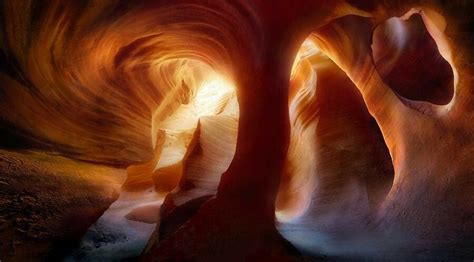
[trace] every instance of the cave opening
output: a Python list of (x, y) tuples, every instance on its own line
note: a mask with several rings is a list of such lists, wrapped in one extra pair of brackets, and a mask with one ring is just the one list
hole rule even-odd
[[(288, 97), (288, 105), (290, 124), (290, 140), (276, 202), (277, 227), (282, 235), (300, 250), (312, 249), (315, 253), (314, 245), (318, 246), (317, 252), (338, 253), (335, 249), (342, 242), (323, 240), (327, 231), (336, 232), (361, 231), (361, 224), (369, 217), (377, 217), (377, 211), (391, 189), (394, 177), (394, 167), (388, 148), (378, 124), (367, 108), (363, 97), (353, 81), (336, 62), (331, 59), (319, 45), (320, 41), (317, 31), (308, 36), (299, 49), (290, 71)], [(130, 221), (149, 224), (158, 223), (158, 229), (148, 226), (140, 232), (140, 248), (134, 247), (135, 256), (142, 250), (154, 230), (160, 240), (172, 234), (186, 221), (210, 198), (216, 195), (221, 176), (230, 166), (236, 149), (239, 109), (235, 87), (217, 73), (208, 64), (192, 59), (177, 59), (173, 74), (176, 88), (153, 113), (151, 128), (151, 138), (154, 152), (153, 159), (145, 163), (129, 166), (127, 180), (123, 186), (124, 191), (112, 210), (128, 205), (126, 214), (121, 211), (120, 216)], [(375, 69), (385, 83), (402, 98), (442, 105), (449, 103), (453, 96), (453, 73), (449, 64), (440, 54), (436, 44), (419, 16), (402, 19), (393, 17), (378, 25), (371, 35), (371, 46)], [(408, 66), (411, 58), (425, 61), (424, 66)], [(355, 19), (349, 16), (335, 20), (324, 27), (329, 27), (341, 21)], [(422, 47), (427, 49), (423, 57), (416, 57)], [(428, 82), (432, 84), (431, 90), (426, 90)]]
[(470, 4), (439, 1), (330, 1), (305, 0), (294, 4), (287, 1), (129, 1), (54, 2), (46, 5), (20, 0), (0, 3), (1, 28), (0, 103), (0, 203), (7, 207), (0, 213), (0, 260), (63, 259), (70, 261), (168, 261), (229, 261), (336, 260), (391, 260), (468, 258), (472, 253), (473, 211), (473, 131), (471, 24)]
[[(324, 246), (329, 244), (322, 244), (325, 233), (338, 227), (348, 230), (347, 225), (354, 227), (363, 221), (368, 214), (373, 215), (388, 193), (392, 185), (394, 171), (389, 152), (377, 123), (368, 111), (362, 97), (354, 84), (344, 72), (324, 52), (319, 46), (315, 34), (311, 34), (303, 43), (294, 62), (290, 84), (289, 109), (291, 128), (290, 144), (276, 205), (277, 209), (276, 215), (280, 232), (288, 240), (302, 251), (316, 250), (310, 246)], [(330, 253), (334, 251), (323, 250)]]
[[(308, 36), (302, 45), (293, 65), (290, 86), (289, 104), (291, 127), (290, 145), (278, 196), (276, 216), (280, 233), (301, 251), (313, 254), (353, 255), (359, 243), (372, 243), (372, 236), (382, 206), (393, 189), (396, 163), (390, 151), (386, 133), (381, 128), (364, 100), (371, 97), (363, 97), (356, 85), (359, 76), (349, 76), (341, 67), (341, 60), (333, 61), (326, 52), (333, 53), (348, 47), (344, 41), (328, 48), (320, 38), (320, 33), (325, 37), (335, 37), (343, 30), (364, 23), (362, 17), (346, 16), (335, 20)], [(436, 106), (448, 105), (454, 97), (457, 73), (450, 60), (450, 54), (444, 45), (443, 35), (435, 31), (433, 20), (439, 25), (443, 18), (427, 12), (422, 15), (415, 9), (400, 17), (393, 17), (381, 22), (373, 28), (367, 27), (367, 34), (357, 37), (366, 38), (367, 46), (353, 46), (355, 51), (345, 55), (354, 56), (366, 52), (374, 68), (373, 74), (379, 75), (382, 82), (392, 90), (403, 103), (422, 109), (425, 105), (416, 102), (427, 102)], [(347, 240), (344, 235), (350, 230), (357, 237)], [(370, 247), (377, 245), (373, 243), (365, 246), (366, 252), (375, 252)], [(367, 70), (362, 63), (357, 70)]]
[(181, 59), (165, 62), (174, 64), (171, 71), (166, 72), (174, 86), (164, 99), (162, 104), (153, 111), (151, 127), (154, 155), (148, 162), (131, 165), (127, 168), (127, 178), (123, 185), (120, 196), (89, 230), (84, 237), (79, 248), (71, 256), (75, 258), (100, 259), (125, 259), (139, 256), (147, 243), (157, 224), (161, 232), (166, 231), (166, 221), (175, 218), (168, 218), (160, 209), (164, 206), (180, 206), (194, 199), (215, 195), (221, 174), (228, 168), (235, 152), (239, 112), (235, 86), (222, 75), (217, 73), (212, 67), (203, 62), (192, 59)]
[(397, 95), (403, 99), (428, 102), (437, 105), (446, 105), (451, 101), (454, 95), (454, 70), (446, 59), (440, 52), (438, 45), (425, 24), (424, 19), (419, 13), (407, 14), (401, 17), (393, 17), (380, 24), (375, 28), (373, 36), (372, 47), (375, 66), (382, 79)]

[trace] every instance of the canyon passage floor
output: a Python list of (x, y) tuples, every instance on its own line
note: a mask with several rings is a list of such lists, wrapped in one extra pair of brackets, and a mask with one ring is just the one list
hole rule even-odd
[(0, 261), (23, 261), (60, 259), (78, 243), (88, 229), (117, 198), (126, 175), (125, 170), (76, 161), (49, 153), (33, 151), (8, 151), (0, 148)]

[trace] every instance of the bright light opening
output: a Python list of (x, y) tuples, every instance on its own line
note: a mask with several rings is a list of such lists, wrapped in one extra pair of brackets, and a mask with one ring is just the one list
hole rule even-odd
[(197, 92), (193, 103), (195, 112), (198, 117), (209, 115), (215, 115), (220, 113), (223, 109), (223, 108), (235, 94), (235, 88), (228, 82), (222, 78), (215, 75), (207, 81), (203, 83)]

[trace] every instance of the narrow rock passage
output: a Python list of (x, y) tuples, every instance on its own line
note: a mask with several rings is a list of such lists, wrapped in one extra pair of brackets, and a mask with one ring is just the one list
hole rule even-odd
[[(474, 1), (418, 0), (103, 0), (62, 1), (0, 0), (0, 147), (39, 151), (33, 154), (0, 151), (0, 260), (56, 259), (68, 254), (68, 260), (212, 261), (289, 261), (321, 258), (357, 260), (472, 260), (474, 249), (474, 37)], [(67, 253), (83, 238), (81, 245), (72, 254)], [(126, 177), (118, 202), (120, 184), (126, 172)]]
[(112, 261), (136, 258), (142, 253), (152, 234), (160, 225), (160, 209), (166, 195), (173, 196), (173, 204), (180, 205), (185, 202), (206, 195), (215, 195), (221, 174), (228, 168), (235, 151), (239, 110), (234, 87), (230, 86), (221, 79), (215, 76), (197, 88), (195, 94), (190, 94), (188, 99), (182, 104), (177, 107), (175, 112), (164, 119), (157, 124), (157, 130), (160, 134), (155, 157), (150, 161), (143, 164), (133, 165), (128, 168), (128, 177), (122, 188), (120, 196), (88, 231), (82, 240), (79, 248), (66, 259), (72, 261), (80, 260), (85, 261)]
[(84, 236), (78, 249), (73, 252), (70, 256), (66, 258), (66, 261), (118, 261), (137, 257), (143, 250), (156, 226), (156, 222), (158, 221), (159, 209), (163, 201), (163, 196), (155, 192), (152, 187), (144, 191), (132, 192), (121, 191), (120, 196), (98, 220), (92, 225)]

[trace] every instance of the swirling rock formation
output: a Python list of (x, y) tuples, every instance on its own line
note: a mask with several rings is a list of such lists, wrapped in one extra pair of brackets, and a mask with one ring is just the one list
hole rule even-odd
[[(186, 103), (178, 106), (173, 113), (165, 118), (155, 118), (153, 123), (155, 136), (155, 153), (152, 160), (143, 164), (128, 166), (128, 179), (124, 187), (128, 190), (136, 190), (146, 188), (154, 184), (157, 191), (166, 193), (175, 188), (184, 172), (184, 163), (194, 147), (193, 137), (200, 136), (200, 130), (196, 135), (196, 129), (201, 130), (198, 127), (198, 122), (209, 116), (229, 116), (234, 118), (238, 117), (239, 110), (236, 99), (235, 88), (228, 85), (225, 81), (214, 76), (202, 84), (198, 89), (196, 94), (186, 101)], [(168, 112), (164, 109), (158, 108), (156, 116), (162, 115), (161, 111)], [(174, 104), (177, 100), (172, 100)], [(218, 131), (215, 135), (220, 135)]]
[(143, 207), (128, 213), (127, 218), (149, 222), (158, 217), (158, 227), (142, 257), (146, 260), (289, 260), (301, 258), (302, 254), (379, 259), (434, 258), (471, 258), (474, 227), (473, 187), (474, 117), (472, 78), (472, 3), (465, 1), (381, 1), (363, 0), (241, 1), (169, 0), (44, 2), (22, 0), (1, 2), (0, 111), (2, 131), (25, 146), (57, 151), (70, 158), (127, 167), (128, 177), (123, 190), (139, 193), (150, 188), (165, 198), (160, 215), (149, 216)]
[[(444, 34), (446, 22), (442, 15), (430, 9), (411, 9), (403, 18), (407, 18), (414, 13), (420, 14), (427, 29), (437, 46), (440, 54), (451, 65), (449, 69), (453, 76), (451, 81), (433, 81), (434, 88), (433, 93), (440, 92), (436, 89), (439, 83), (454, 84), (454, 97), (445, 105), (438, 105), (422, 101), (416, 102), (402, 96), (403, 91), (389, 85), (390, 81), (385, 82), (383, 77), (390, 77), (376, 69), (370, 43), (373, 28), (369, 20), (361, 18), (343, 18), (332, 23), (316, 33), (329, 57), (339, 65), (346, 73), (362, 94), (369, 112), (373, 115), (377, 122), (390, 152), (394, 169), (394, 180), (390, 191), (377, 211), (375, 221), (375, 231), (392, 234), (393, 238), (380, 245), (373, 245), (380, 251), (388, 247), (389, 252), (395, 252), (390, 247), (396, 246), (400, 250), (419, 250), (420, 246), (429, 247), (431, 253), (440, 253), (448, 257), (457, 254), (451, 248), (459, 244), (459, 239), (471, 239), (471, 233), (460, 232), (473, 226), (469, 219), (473, 211), (465, 205), (454, 208), (456, 201), (471, 201), (469, 196), (461, 196), (456, 193), (447, 193), (455, 187), (458, 193), (472, 191), (472, 183), (460, 183), (472, 176), (473, 165), (463, 162), (473, 149), (470, 138), (459, 134), (458, 124), (464, 125), (462, 129), (471, 134), (469, 123), (473, 116), (465, 110), (469, 100), (470, 85), (459, 81), (459, 72), (468, 69), (460, 66), (462, 58), (449, 47), (448, 39)], [(399, 61), (395, 58), (393, 67), (397, 70), (410, 70), (410, 66), (402, 69), (396, 68)], [(443, 152), (449, 152), (456, 161), (451, 162)], [(341, 49), (339, 45), (353, 45), (352, 49)], [(444, 73), (435, 76), (438, 80), (451, 73)], [(358, 24), (359, 29), (355, 35), (354, 24)], [(443, 99), (451, 97), (449, 92), (443, 95)], [(447, 70), (440, 66), (432, 70)], [(463, 110), (463, 116), (458, 115), (459, 110)], [(433, 220), (434, 213), (439, 215)], [(456, 235), (458, 239), (448, 237)], [(451, 89), (440, 85), (445, 90)], [(412, 60), (417, 58), (412, 54)], [(404, 256), (401, 251), (398, 256)], [(420, 84), (416, 78), (415, 83)]]

